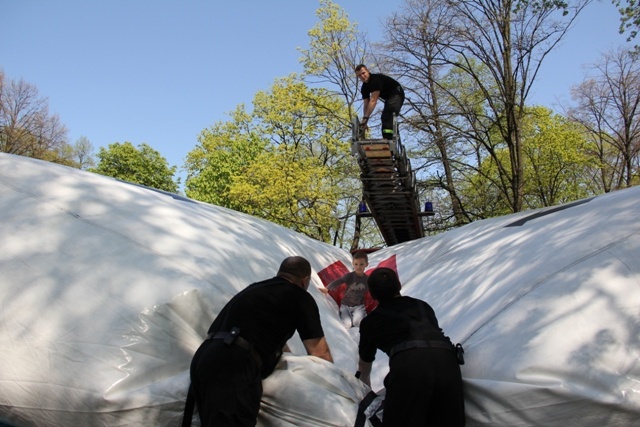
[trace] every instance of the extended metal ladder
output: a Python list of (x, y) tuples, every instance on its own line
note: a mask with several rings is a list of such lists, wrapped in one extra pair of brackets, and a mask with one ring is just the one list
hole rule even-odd
[(382, 139), (364, 139), (361, 134), (357, 115), (352, 121), (352, 153), (357, 156), (358, 161), (361, 171), (361, 179), (363, 187), (363, 201), (368, 209), (359, 209), (356, 217), (373, 217), (387, 246), (396, 244), (424, 237), (424, 231), (422, 221), (422, 216), (433, 215), (433, 212), (421, 212), (419, 199), (416, 188), (416, 179), (399, 136), (397, 120), (394, 116), (394, 139), (390, 140)]

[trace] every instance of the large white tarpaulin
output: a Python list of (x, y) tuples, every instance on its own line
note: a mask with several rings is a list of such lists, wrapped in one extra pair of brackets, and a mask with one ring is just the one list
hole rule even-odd
[[(296, 254), (309, 258), (316, 273), (338, 263), (350, 267), (350, 254), (273, 224), (240, 213), (37, 160), (0, 153), (0, 421), (17, 426), (120, 425), (178, 425), (189, 381), (188, 370), (191, 358), (220, 308), (236, 293), (251, 282), (271, 277), (284, 257)], [(406, 294), (424, 299), (433, 306), (447, 335), (465, 346), (467, 363), (462, 366), (469, 426), (575, 425), (580, 426), (629, 426), (640, 420), (640, 223), (637, 219), (640, 186), (568, 205), (481, 221), (441, 235), (401, 244), (370, 255), (370, 268), (393, 258)], [(346, 331), (339, 322), (336, 303), (315, 288), (323, 285), (320, 276), (314, 275), (310, 292), (317, 301), (335, 365), (305, 355), (297, 336), (290, 344), (294, 354), (285, 356), (275, 373), (266, 380), (259, 426), (323, 425), (352, 426), (359, 402), (370, 390), (353, 377), (357, 359), (357, 330)], [(387, 359), (379, 352), (372, 379), (374, 391), (382, 388)]]

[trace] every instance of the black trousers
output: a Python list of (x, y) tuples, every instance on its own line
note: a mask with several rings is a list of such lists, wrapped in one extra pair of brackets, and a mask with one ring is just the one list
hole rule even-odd
[(382, 138), (387, 139), (393, 139), (394, 135), (393, 118), (393, 114), (399, 115), (402, 106), (404, 102), (404, 93), (399, 89), (397, 94), (388, 97), (385, 102), (381, 117), (382, 129)]
[(260, 406), (260, 401), (262, 394), (262, 383), (258, 365), (249, 352), (235, 345), (227, 345), (221, 340), (205, 340), (196, 352), (191, 363), (190, 375), (198, 413), (203, 427), (255, 427)]
[(465, 426), (464, 402), (461, 372), (455, 353), (447, 349), (433, 348), (416, 348), (399, 352), (391, 358), (389, 365), (390, 370), (384, 381), (386, 392), (383, 414), (383, 426), (388, 427), (410, 426), (415, 427), (461, 427)]

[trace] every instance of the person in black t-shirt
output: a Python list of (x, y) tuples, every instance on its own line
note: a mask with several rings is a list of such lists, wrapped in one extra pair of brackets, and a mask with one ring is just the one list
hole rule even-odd
[(393, 117), (394, 114), (399, 115), (402, 106), (404, 102), (404, 91), (400, 84), (394, 79), (384, 74), (371, 74), (365, 65), (361, 64), (355, 68), (356, 75), (363, 83), (361, 87), (361, 94), (364, 102), (363, 107), (363, 117), (360, 124), (362, 128), (366, 128), (370, 116), (373, 112), (379, 98), (385, 101), (381, 117), (382, 127), (382, 138), (391, 140), (394, 136)]
[(250, 285), (231, 299), (221, 311), (210, 327), (207, 338), (195, 353), (191, 365), (191, 387), (202, 426), (255, 426), (262, 396), (262, 379), (272, 373), (289, 339), (297, 331), (308, 354), (333, 361), (321, 324), (318, 307), (312, 296), (307, 292), (311, 274), (310, 264), (304, 257), (288, 257), (282, 262), (276, 277)]
[(464, 403), (461, 372), (454, 346), (439, 326), (433, 309), (426, 302), (400, 294), (401, 285), (396, 272), (388, 268), (378, 268), (370, 274), (368, 282), (370, 293), (380, 303), (360, 324), (359, 358), (358, 368), (361, 380), (370, 386), (370, 375), (376, 352), (380, 349), (389, 355), (389, 372), (383, 381), (386, 389), (383, 413), (383, 426), (437, 426), (462, 427), (465, 423)]

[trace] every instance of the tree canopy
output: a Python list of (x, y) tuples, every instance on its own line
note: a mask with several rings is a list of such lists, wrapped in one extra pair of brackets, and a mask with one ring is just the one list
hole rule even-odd
[(187, 196), (217, 204), (267, 219), (325, 242), (337, 241), (344, 229), (341, 223), (345, 210), (355, 211), (354, 161), (349, 155), (350, 148), (346, 140), (347, 130), (335, 116), (346, 117), (346, 108), (337, 96), (322, 88), (310, 88), (295, 74), (276, 81), (270, 91), (256, 93), (250, 114), (242, 105), (236, 109), (230, 122), (218, 123), (200, 134), (198, 146), (188, 154), (186, 165), (188, 176), (185, 186)]
[(629, 30), (627, 41), (634, 40), (640, 28), (640, 5), (637, 0), (612, 0), (612, 3), (617, 7), (621, 16), (619, 32), (622, 34)]
[(4, 72), (0, 69), (0, 151), (12, 154), (36, 158), (59, 163), (67, 164), (64, 153), (67, 148), (67, 130), (56, 114), (50, 114), (47, 99), (40, 96), (37, 87), (23, 80), (11, 80), (6, 78)]
[(590, 143), (590, 151), (597, 165), (598, 173), (593, 175), (599, 191), (609, 192), (616, 189), (638, 184), (640, 179), (640, 57), (626, 49), (619, 49), (603, 54), (599, 62), (592, 66), (592, 74), (572, 90), (572, 96), (576, 103), (568, 112), (571, 119), (580, 124), (588, 136)]
[(96, 167), (88, 169), (89, 171), (116, 178), (125, 181), (142, 185), (149, 187), (174, 193), (178, 191), (179, 183), (174, 181), (173, 177), (177, 169), (177, 166), (169, 166), (165, 158), (147, 144), (143, 143), (136, 148), (129, 142), (120, 143), (116, 142), (105, 148), (101, 147), (97, 155), (99, 160)]
[[(419, 145), (436, 144), (442, 175), (431, 180), (449, 195), (454, 210), (452, 217), (458, 225), (473, 217), (461, 202), (463, 197), (457, 193), (456, 183), (460, 178), (459, 172), (471, 177), (457, 165), (462, 161), (471, 170), (489, 160), (498, 175), (492, 182), (494, 193), (500, 197), (501, 203), (509, 207), (509, 213), (524, 209), (526, 160), (523, 151), (522, 129), (528, 95), (542, 62), (565, 35), (578, 15), (590, 0), (564, 1), (541, 1), (447, 0), (407, 0), (405, 9), (388, 18), (385, 63), (402, 78), (409, 91), (409, 113), (404, 115), (416, 132)], [(429, 165), (416, 169), (426, 171)]]

